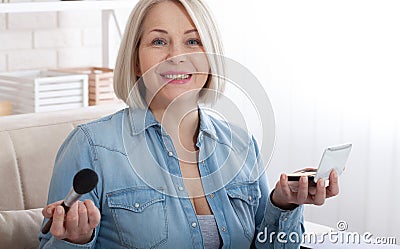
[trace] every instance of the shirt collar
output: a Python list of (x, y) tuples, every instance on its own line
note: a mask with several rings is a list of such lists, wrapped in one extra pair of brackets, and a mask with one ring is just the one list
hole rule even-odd
[(160, 126), (159, 122), (157, 121), (150, 110), (150, 109), (129, 108), (128, 106), (128, 114), (131, 126), (132, 134), (133, 135), (137, 135), (152, 126)]
[[(128, 114), (131, 126), (132, 135), (137, 135), (143, 132), (147, 129), (153, 126), (157, 126), (161, 127), (160, 123), (156, 120), (152, 113), (150, 109), (128, 108)], [(213, 123), (210, 116), (206, 112), (205, 108), (199, 106), (198, 108), (199, 112), (200, 122), (199, 136), (203, 133), (207, 134), (214, 139), (218, 141), (218, 136), (216, 135), (216, 131)]]
[(218, 140), (218, 136), (217, 136), (215, 127), (212, 121), (210, 116), (206, 112), (206, 108), (200, 107), (199, 107), (200, 127), (199, 136), (201, 133), (205, 133), (211, 136), (213, 139)]

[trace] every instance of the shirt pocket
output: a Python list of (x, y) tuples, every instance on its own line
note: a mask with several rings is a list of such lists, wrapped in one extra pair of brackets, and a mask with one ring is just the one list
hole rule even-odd
[(229, 198), (231, 204), (243, 228), (245, 236), (251, 241), (253, 240), (255, 229), (255, 217), (257, 210), (261, 193), (257, 182), (248, 183), (247, 182), (243, 183), (236, 183), (226, 188), (227, 194)]
[(165, 195), (157, 190), (145, 187), (135, 187), (111, 192), (107, 194), (107, 204), (110, 209), (117, 228), (119, 237), (123, 245), (130, 248), (155, 248), (167, 240), (167, 221)]

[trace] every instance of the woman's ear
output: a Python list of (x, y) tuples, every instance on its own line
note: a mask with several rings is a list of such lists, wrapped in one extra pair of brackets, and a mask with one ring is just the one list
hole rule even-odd
[(140, 69), (140, 64), (138, 60), (137, 60), (135, 64), (136, 73), (135, 73), (138, 78), (139, 76), (139, 79), (142, 75), (142, 73)]
[(136, 68), (137, 69), (136, 72), (136, 76), (140, 78), (142, 75), (140, 70), (137, 66)]

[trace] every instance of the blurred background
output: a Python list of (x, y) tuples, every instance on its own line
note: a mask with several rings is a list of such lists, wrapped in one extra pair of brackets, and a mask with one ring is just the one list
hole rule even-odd
[(267, 171), (272, 188), (281, 172), (291, 172), (297, 169), (310, 166), (317, 167), (323, 151), (326, 146), (350, 142), (354, 144), (346, 170), (340, 179), (341, 195), (329, 200), (321, 207), (306, 206), (305, 216), (307, 220), (334, 227), (341, 219), (347, 222), (351, 231), (370, 232), (377, 236), (395, 236), (400, 239), (400, 213), (396, 211), (400, 204), (399, 197), (400, 187), (397, 182), (400, 176), (400, 51), (400, 1), (345, 0), (331, 1), (304, 1), (287, 0), (283, 1), (246, 1), (246, 3), (233, 1), (208, 1), (214, 11), (220, 26), (227, 56), (235, 59), (250, 69), (265, 87), (273, 107), (276, 120), (276, 144), (274, 153)]
[[(397, 183), (400, 178), (400, 100), (398, 96), (400, 87), (400, 2), (395, 0), (344, 0), (328, 1), (324, 0), (282, 1), (260, 0), (235, 1), (227, 0), (205, 0), (210, 6), (219, 25), (227, 57), (236, 60), (246, 67), (259, 79), (268, 94), (273, 107), (276, 121), (276, 144), (274, 153), (267, 171), (272, 188), (281, 172), (290, 172), (305, 167), (317, 167), (324, 148), (328, 146), (349, 142), (353, 143), (353, 148), (346, 170), (340, 179), (341, 192), (339, 196), (329, 200), (321, 207), (306, 207), (305, 216), (307, 220), (333, 227), (341, 220), (347, 221), (350, 231), (370, 232), (377, 236), (396, 236), (400, 241), (400, 214), (397, 209), (400, 205), (400, 187)], [(116, 24), (123, 30), (130, 10), (127, 6), (115, 9), (114, 15), (105, 19), (100, 9), (19, 13), (0, 13), (0, 72), (5, 72), (50, 67), (106, 66), (113, 67), (121, 36)], [(106, 35), (108, 43), (104, 44), (104, 22), (110, 23), (110, 27)], [(109, 49), (105, 60), (103, 51), (106, 44)], [(256, 138), (261, 141), (261, 135), (257, 132)], [(22, 0), (8, 2), (30, 2)], [(134, 5), (136, 1), (127, 1)]]

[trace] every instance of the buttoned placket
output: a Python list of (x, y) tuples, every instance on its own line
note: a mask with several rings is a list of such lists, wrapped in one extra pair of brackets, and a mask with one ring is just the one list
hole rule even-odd
[[(226, 221), (223, 212), (223, 208), (218, 205), (218, 192), (212, 192), (210, 193), (206, 193), (206, 198), (210, 207), (212, 211), (218, 227), (219, 232), (223, 242), (223, 248), (230, 248), (230, 243), (229, 245), (230, 240)], [(206, 151), (203, 146), (207, 146), (207, 142), (212, 142), (207, 140), (212, 138), (203, 135), (201, 130), (200, 132), (199, 139), (197, 143), (199, 150), (199, 170), (201, 177), (203, 177), (210, 174), (211, 172), (207, 162), (209, 161), (204, 158), (208, 155), (204, 155), (203, 152)], [(207, 192), (207, 188), (203, 189)]]
[[(173, 183), (176, 187), (179, 200), (183, 209), (188, 220), (188, 225), (190, 228), (190, 233), (192, 237), (192, 248), (196, 248), (203, 249), (202, 237), (200, 227), (198, 223), (197, 217), (193, 206), (184, 187), (184, 183), (182, 178), (179, 180), (175, 180)], [(161, 141), (163, 141), (166, 151), (166, 157), (167, 167), (170, 173), (183, 177), (180, 170), (179, 160), (177, 159), (177, 155), (172, 140), (168, 134), (164, 130), (161, 133), (162, 138)]]

